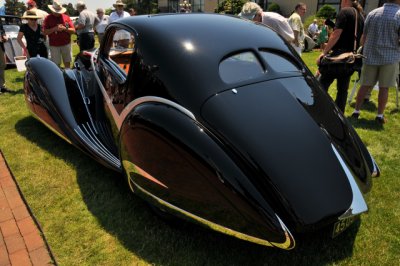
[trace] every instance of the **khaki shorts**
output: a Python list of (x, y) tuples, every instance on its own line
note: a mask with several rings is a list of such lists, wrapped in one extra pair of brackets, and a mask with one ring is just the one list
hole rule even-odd
[(393, 63), (395, 64), (381, 65), (363, 65), (361, 72), (360, 84), (367, 86), (374, 86), (379, 81), (379, 87), (397, 87), (397, 80), (399, 73), (399, 63)]
[(50, 46), (51, 57), (51, 61), (60, 66), (62, 57), (63, 61), (68, 63), (72, 62), (72, 51), (71, 44), (66, 44), (68, 45), (60, 46)]

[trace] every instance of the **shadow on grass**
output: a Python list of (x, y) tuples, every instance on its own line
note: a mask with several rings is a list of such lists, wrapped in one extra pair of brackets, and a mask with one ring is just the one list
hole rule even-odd
[(314, 265), (333, 264), (346, 258), (352, 256), (354, 241), (360, 224), (359, 220), (340, 236), (332, 240), (325, 232), (296, 238), (297, 246), (293, 251), (286, 251), (263, 247), (214, 232), (190, 223), (180, 221), (173, 223), (165, 222), (155, 215), (145, 203), (130, 192), (124, 179), (121, 175), (103, 167), (77, 149), (63, 141), (33, 118), (28, 117), (19, 121), (16, 125), (17, 132), (54, 156), (62, 159), (67, 163), (74, 166), (77, 172), (77, 180), (85, 203), (102, 228), (108, 233), (114, 235), (125, 248), (147, 263), (165, 265), (284, 265)]
[[(361, 110), (365, 110), (371, 112), (375, 112), (377, 111), (377, 107), (376, 103), (371, 100), (367, 102), (364, 102), (362, 106), (361, 105)], [(353, 102), (349, 105), (353, 108), (355, 107), (355, 102)]]
[(384, 130), (384, 125), (380, 124), (374, 120), (369, 120), (364, 118), (360, 118), (356, 119), (351, 117), (348, 117), (348, 120), (354, 128), (360, 128), (372, 130), (376, 131), (380, 131)]
[(20, 94), (24, 94), (24, 90), (22, 89), (17, 90), (13, 90), (11, 89), (9, 93), (8, 91), (9, 94), (14, 95)]

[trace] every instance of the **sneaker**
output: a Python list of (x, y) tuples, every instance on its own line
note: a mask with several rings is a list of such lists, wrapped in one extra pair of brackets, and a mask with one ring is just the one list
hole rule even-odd
[(360, 115), (360, 113), (357, 113), (353, 112), (351, 116), (351, 118), (356, 119), (358, 119)]
[(375, 120), (377, 123), (381, 124), (381, 125), (386, 123), (387, 121), (385, 117), (376, 117)]

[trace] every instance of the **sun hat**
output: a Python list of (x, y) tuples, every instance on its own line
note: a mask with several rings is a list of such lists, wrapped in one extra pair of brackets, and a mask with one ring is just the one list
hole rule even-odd
[(24, 16), (21, 17), (21, 19), (40, 19), (43, 18), (37, 15), (35, 10), (27, 10)]
[(63, 7), (58, 1), (54, 0), (52, 5), (48, 5), (48, 7), (52, 12), (56, 13), (61, 14), (66, 12), (66, 8)]
[(115, 4), (112, 4), (114, 5), (112, 6), (116, 8), (117, 6), (121, 6), (125, 7), (127, 5), (121, 1), (123, 0), (117, 0)]
[(253, 19), (258, 12), (262, 12), (262, 8), (257, 4), (253, 2), (248, 2), (244, 4), (240, 13), (239, 12), (239, 16), (250, 20), (254, 20)]

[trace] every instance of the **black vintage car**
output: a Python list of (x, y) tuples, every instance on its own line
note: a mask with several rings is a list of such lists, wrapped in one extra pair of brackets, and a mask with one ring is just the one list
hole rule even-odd
[(172, 15), (137, 16), (119, 20), (109, 25), (100, 48), (92, 53), (83, 53), (77, 59), (73, 70), (61, 70), (49, 60), (42, 58), (33, 58), (27, 61), (24, 88), (28, 107), (38, 119), (59, 135), (104, 165), (126, 175), (130, 189), (164, 212), (198, 222), (215, 230), (263, 245), (287, 249), (295, 248), (295, 235), (323, 230), (332, 230), (333, 237), (342, 232), (368, 208), (363, 195), (371, 189), (371, 176), (379, 174), (379, 169), (357, 134), (290, 45), (268, 27), (232, 16), (212, 14), (176, 14)]

